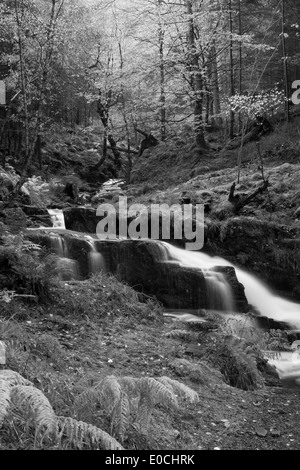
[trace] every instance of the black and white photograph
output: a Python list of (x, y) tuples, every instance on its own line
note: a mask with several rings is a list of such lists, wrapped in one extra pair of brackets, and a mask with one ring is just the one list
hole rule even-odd
[(68, 459), (82, 451), (98, 451), (98, 465), (135, 467), (201, 466), (206, 451), (257, 451), (300, 450), (300, 0), (0, 0), (0, 451), (69, 451)]

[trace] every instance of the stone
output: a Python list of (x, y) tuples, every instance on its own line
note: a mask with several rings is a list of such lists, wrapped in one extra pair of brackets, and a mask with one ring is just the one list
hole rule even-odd
[(80, 206), (76, 207), (65, 208), (63, 211), (65, 222), (66, 229), (75, 231), (88, 233), (95, 234), (97, 225), (100, 219), (96, 214), (96, 209), (89, 207)]
[(50, 215), (47, 210), (36, 206), (27, 205), (23, 205), (22, 208), (23, 212), (27, 215), (29, 220), (28, 221), (27, 225), (31, 227), (39, 227), (41, 226), (50, 227), (54, 226)]
[[(125, 282), (139, 292), (155, 298), (167, 308), (178, 309), (209, 309), (211, 300), (203, 272), (200, 268), (191, 268), (169, 260), (167, 248), (161, 243), (150, 240), (94, 240), (93, 248), (103, 256), (106, 271), (113, 274), (120, 280)], [(92, 247), (91, 242), (88, 238), (67, 232), (62, 235), (66, 243), (68, 256), (78, 262), (79, 276), (84, 279), (89, 276), (89, 257)], [(245, 312), (249, 309), (247, 301), (243, 292), (243, 288), (237, 280), (234, 269), (230, 267), (226, 268), (220, 267), (217, 272), (222, 272), (233, 291), (233, 296), (236, 301), (236, 308), (241, 312)], [(39, 243), (47, 246), (51, 245), (50, 235), (38, 233), (29, 235), (31, 239)]]
[[(296, 291), (300, 283), (299, 269), (300, 259), (299, 255), (300, 251), (300, 239), (295, 237), (291, 229), (280, 224), (247, 216), (235, 216), (215, 224), (207, 222), (207, 227), (205, 241), (204, 252), (213, 255), (217, 254), (219, 256), (257, 276), (266, 283), (281, 296), (291, 295), (292, 300), (296, 301), (300, 300), (300, 292)], [(247, 257), (242, 255), (247, 253)]]

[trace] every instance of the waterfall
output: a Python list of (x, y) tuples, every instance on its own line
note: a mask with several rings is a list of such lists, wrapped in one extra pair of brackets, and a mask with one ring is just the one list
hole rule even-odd
[(90, 251), (88, 255), (89, 263), (89, 270), (91, 274), (95, 274), (101, 271), (106, 271), (105, 262), (104, 258), (102, 254), (98, 252), (95, 246), (94, 239), (90, 236), (85, 235), (85, 238), (90, 246)]
[(55, 253), (56, 254), (61, 258), (68, 258), (68, 248), (65, 239), (58, 234), (54, 233), (50, 233), (51, 248), (52, 248)]
[(167, 256), (163, 256), (168, 262), (173, 261), (191, 267), (199, 268), (203, 273), (205, 281), (210, 309), (218, 311), (234, 311), (234, 302), (231, 288), (222, 273), (216, 272), (212, 269), (217, 266), (228, 266), (224, 259), (222, 263), (211, 262), (209, 256), (203, 255), (207, 258), (198, 258), (199, 253), (192, 252), (177, 248), (165, 242), (159, 242), (165, 248)]
[(78, 279), (79, 275), (78, 262), (75, 260), (69, 257), (68, 247), (66, 242), (64, 238), (58, 234), (50, 233), (51, 246), (53, 250), (58, 257), (57, 268), (59, 272), (59, 276), (61, 280), (65, 280)]
[(65, 229), (65, 225), (64, 216), (62, 210), (56, 209), (48, 209), (48, 212), (51, 218), (53, 225), (54, 229), (55, 228)]
[[(217, 257), (212, 257), (200, 252), (196, 252), (186, 251), (165, 243), (168, 249), (171, 258), (178, 261), (184, 265), (208, 269), (211, 269), (216, 266), (233, 266), (235, 269), (238, 280), (245, 286), (245, 292), (248, 302), (258, 310), (263, 315), (278, 321), (282, 321), (288, 324), (293, 328), (300, 329), (300, 305), (286, 300), (274, 295), (270, 289), (254, 276), (236, 267), (224, 259)], [(297, 355), (291, 352), (281, 352), (279, 357), (275, 359), (269, 359), (269, 363), (275, 366), (281, 380), (300, 385), (300, 354)]]
[(234, 303), (231, 289), (229, 285), (224, 277), (222, 273), (218, 273), (211, 271), (207, 269), (203, 269), (203, 272), (205, 279), (209, 301), (210, 308), (213, 310), (226, 311), (234, 311)]
[(286, 300), (274, 295), (271, 290), (253, 275), (241, 270), (222, 258), (218, 257), (212, 257), (201, 252), (194, 252), (181, 249), (168, 244), (164, 243), (167, 247), (171, 258), (178, 261), (184, 265), (201, 268), (205, 270), (212, 269), (217, 266), (231, 266), (235, 268), (236, 273), (238, 280), (245, 286), (245, 292), (248, 302), (258, 310), (260, 314), (278, 321), (282, 321), (289, 324), (293, 328), (300, 329), (300, 305)]

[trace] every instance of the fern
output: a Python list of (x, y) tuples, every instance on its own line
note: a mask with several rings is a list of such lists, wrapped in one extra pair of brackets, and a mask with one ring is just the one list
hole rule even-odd
[(164, 334), (165, 337), (171, 338), (184, 340), (190, 342), (195, 339), (195, 335), (193, 332), (181, 329), (175, 329), (171, 331)]
[(225, 335), (219, 337), (215, 350), (210, 353), (213, 364), (218, 366), (226, 381), (232, 386), (246, 390), (252, 390), (261, 387), (263, 384), (263, 379), (257, 367), (257, 361), (258, 353), (255, 345), (233, 335)]
[(17, 372), (10, 370), (1, 370), (0, 373), (0, 380), (4, 381), (8, 383), (10, 387), (19, 385), (26, 386), (33, 386), (32, 382), (26, 379)]
[(2, 380), (0, 378), (0, 427), (2, 426), (4, 419), (6, 416), (8, 412), (8, 410), (10, 406), (10, 386), (8, 381)]
[(36, 435), (43, 430), (45, 430), (45, 435), (56, 434), (57, 420), (54, 410), (46, 397), (40, 390), (32, 386), (27, 386), (19, 385), (13, 387), (11, 391), (11, 400), (14, 404), (16, 406), (22, 410), (29, 411), (31, 417), (33, 417), (35, 427), (36, 431)]
[(115, 408), (121, 399), (121, 386), (116, 377), (112, 375), (113, 376), (108, 376), (100, 382), (98, 386), (97, 385), (97, 389), (99, 389), (102, 396), (107, 402), (110, 408), (111, 408), (113, 412)]
[(171, 386), (175, 393), (176, 393), (184, 399), (192, 403), (196, 403), (199, 401), (199, 397), (197, 393), (189, 387), (180, 382), (177, 381), (169, 378), (169, 377), (164, 376), (157, 379), (157, 380), (161, 382), (165, 385)]
[(110, 414), (111, 432), (115, 435), (123, 442), (125, 438), (133, 419), (141, 432), (147, 432), (151, 421), (151, 414), (156, 405), (158, 404), (171, 408), (178, 408), (178, 396), (193, 403), (197, 402), (198, 394), (188, 387), (175, 380), (170, 379), (166, 377), (156, 378), (147, 377), (139, 378), (124, 376), (126, 377), (107, 376), (92, 387), (90, 387), (82, 393), (77, 398), (75, 402), (76, 405), (84, 404), (85, 406), (89, 403), (91, 407), (95, 405), (95, 402), (100, 402), (103, 408)]
[(8, 370), (1, 370), (0, 373), (0, 426), (2, 425), (3, 421), (6, 416), (11, 405), (11, 392), (13, 387), (22, 385), (31, 385), (31, 382), (22, 377), (21, 375), (14, 371)]
[[(18, 418), (18, 423), (20, 423), (20, 417), (27, 425), (32, 422), (35, 430), (35, 444), (37, 441), (37, 437), (39, 436), (52, 438), (52, 442), (60, 444), (66, 441), (69, 446), (74, 446), (79, 447), (86, 446), (94, 448), (103, 448), (109, 450), (123, 450), (121, 444), (113, 437), (99, 428), (90, 424), (70, 418), (57, 416), (46, 396), (29, 381), (16, 372), (9, 370), (2, 370), (0, 373), (0, 428), (3, 424), (11, 409), (13, 418)], [(127, 420), (129, 403), (126, 393), (121, 392), (120, 399), (118, 401), (118, 395), (111, 394), (112, 400), (115, 405), (115, 410), (116, 416), (115, 421), (118, 426), (118, 430), (121, 436), (125, 435), (126, 429), (124, 415)], [(106, 387), (102, 388), (107, 391), (110, 383), (112, 391), (116, 385), (116, 383), (113, 376), (109, 376)], [(21, 412), (17, 414), (16, 411)]]
[(85, 445), (89, 447), (98, 448), (100, 446), (106, 450), (124, 450), (120, 443), (106, 432), (90, 424), (70, 418), (58, 416), (58, 425), (60, 429), (59, 436), (60, 441), (62, 441), (64, 437), (70, 445), (77, 447), (80, 449)]
[[(120, 436), (121, 441), (124, 441), (130, 422), (130, 404), (128, 396), (125, 392), (121, 392), (120, 400), (115, 406), (113, 415), (112, 419), (112, 423), (114, 423), (115, 429), (118, 436)], [(113, 434), (114, 429), (111, 427), (111, 431)]]
[(173, 388), (169, 384), (167, 385), (153, 378), (148, 377), (140, 379), (140, 383), (141, 397), (146, 396), (149, 400), (150, 404), (152, 402), (155, 404), (160, 403), (166, 406), (173, 407), (178, 407), (177, 397), (174, 393)]

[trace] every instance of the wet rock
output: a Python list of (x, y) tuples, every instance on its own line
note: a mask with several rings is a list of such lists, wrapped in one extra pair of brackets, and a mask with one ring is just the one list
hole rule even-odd
[(27, 225), (31, 227), (38, 227), (43, 226), (48, 227), (52, 227), (53, 225), (51, 217), (47, 210), (36, 206), (27, 205), (23, 205), (22, 208), (23, 212), (27, 215), (28, 219), (29, 219)]
[(213, 270), (216, 272), (222, 273), (225, 278), (230, 285), (233, 292), (234, 292), (235, 310), (239, 312), (247, 312), (249, 307), (246, 299), (244, 286), (238, 280), (236, 276), (235, 268), (228, 266), (216, 266)]
[(267, 282), (280, 295), (286, 293), (290, 293), (295, 301), (300, 300), (300, 281), (299, 270), (300, 260), (299, 253), (300, 241), (295, 236), (290, 228), (277, 223), (258, 219), (253, 217), (240, 216), (229, 218), (225, 221), (219, 222), (218, 227), (215, 227), (216, 224), (207, 224), (206, 239), (204, 251), (209, 254), (217, 255), (226, 259), (236, 265), (240, 265), (244, 267), (252, 274), (258, 276), (261, 280)]
[[(211, 296), (203, 272), (200, 268), (187, 267), (168, 259), (168, 253), (165, 245), (149, 240), (95, 240), (93, 246), (103, 257), (106, 271), (115, 275), (138, 291), (155, 298), (168, 308), (181, 309), (192, 309), (211, 308)], [(67, 246), (68, 256), (78, 262), (80, 276), (85, 279), (89, 274), (89, 255), (91, 251), (91, 241), (84, 237), (68, 233), (63, 235)], [(216, 272), (222, 272), (232, 288), (237, 310), (244, 312), (248, 310), (247, 298), (242, 296), (242, 289), (237, 280), (233, 267), (227, 270), (222, 267)], [(46, 234), (41, 235), (37, 234), (31, 234), (31, 238), (37, 237), (37, 242), (50, 244)], [(222, 307), (220, 299), (220, 310)]]
[(66, 229), (80, 232), (91, 233), (95, 234), (97, 225), (100, 220), (96, 213), (96, 209), (94, 208), (81, 206), (77, 207), (64, 208), (63, 212), (64, 216)]

